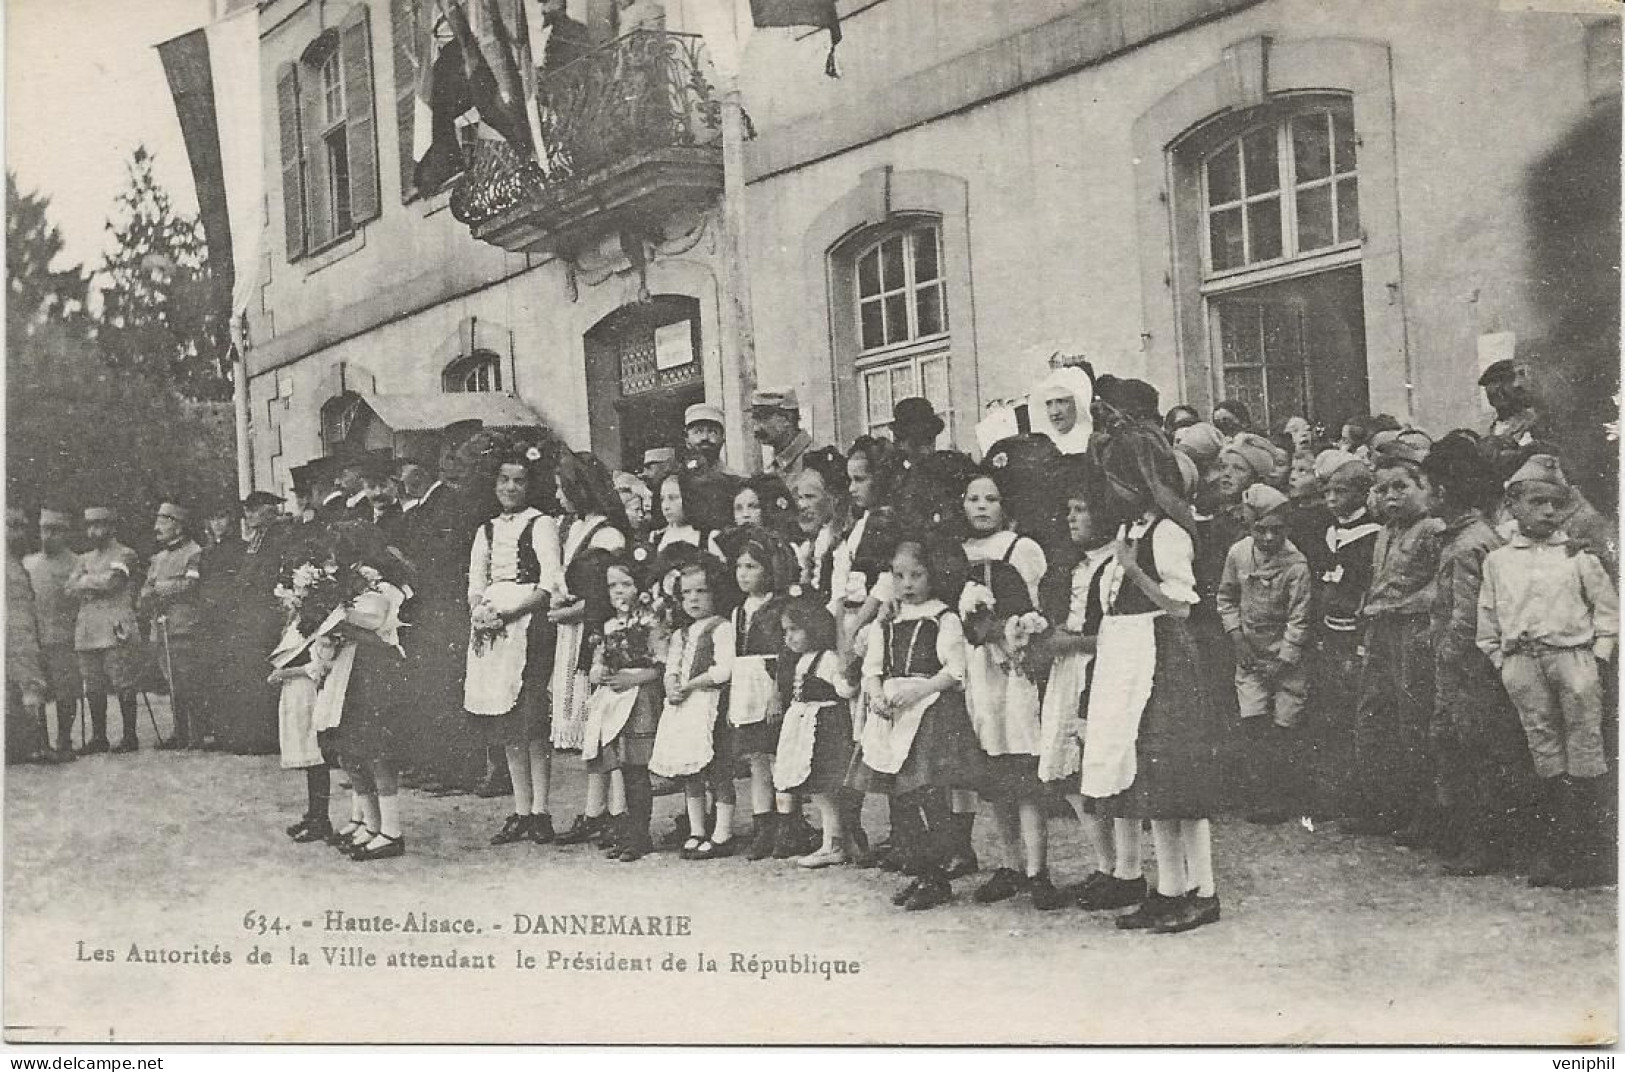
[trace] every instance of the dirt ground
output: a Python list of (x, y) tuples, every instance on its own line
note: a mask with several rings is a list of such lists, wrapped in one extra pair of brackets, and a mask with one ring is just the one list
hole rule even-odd
[[(89, 758), (61, 768), (13, 767), (5, 770), (4, 1013), (8, 1041), (698, 1042), (1179, 1043), (1451, 1042), (1576, 1045), (1611, 1040), (1617, 1035), (1616, 891), (1534, 891), (1509, 878), (1450, 879), (1423, 855), (1325, 830), (1216, 823), (1216, 849), (1223, 922), (1179, 937), (1117, 932), (1108, 914), (1035, 911), (1023, 900), (978, 907), (968, 898), (978, 879), (960, 880), (953, 905), (912, 915), (890, 907), (893, 876), (843, 867), (806, 874), (787, 862), (685, 862), (663, 853), (629, 865), (606, 860), (594, 849), (487, 845), (507, 801), (407, 793), (408, 856), (358, 865), (321, 846), (295, 846), (281, 831), (303, 808), (303, 777), (278, 770), (275, 758), (146, 751)], [(521, 934), (523, 915), (690, 916), (686, 935)], [(357, 916), (472, 918), (476, 934), (328, 931), (330, 909)], [(1052, 869), (1058, 882), (1081, 879), (1087, 855), (1075, 830), (1058, 822)], [(564, 758), (553, 811), (562, 824), (577, 810), (582, 784), (577, 760)], [(463, 967), (389, 965), (410, 953), (464, 957)], [(977, 824), (983, 866), (997, 862), (989, 820)], [(656, 799), (656, 831), (667, 831), (679, 802)], [(872, 800), (865, 819), (872, 834), (884, 829), (884, 805)], [(762, 978), (753, 955), (786, 972)], [(618, 970), (585, 970), (607, 958), (621, 958)], [(834, 974), (832, 962), (858, 963), (857, 974)], [(219, 951), (231, 964), (187, 963)], [(256, 946), (272, 963), (250, 963)]]

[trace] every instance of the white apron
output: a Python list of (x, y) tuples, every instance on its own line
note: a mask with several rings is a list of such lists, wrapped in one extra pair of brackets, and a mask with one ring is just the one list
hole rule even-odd
[[(342, 622), (373, 632), (382, 642), (399, 652), (398, 631), (400, 627), (398, 612), (405, 599), (405, 593), (386, 582), (378, 590), (361, 593), (348, 607), (337, 607), (312, 635), (310, 642), (331, 632)], [(360, 641), (350, 641), (341, 646), (317, 693), (313, 711), (313, 724), (317, 733), (340, 726), (349, 682)]]
[[(874, 713), (869, 713), (862, 737), (863, 763), (875, 772), (892, 775), (897, 774), (907, 759), (922, 721), (923, 715), (940, 697), (940, 693), (933, 694), (893, 715), (889, 720)], [(883, 684), (883, 692), (888, 698), (895, 695), (898, 686), (905, 682), (930, 680), (922, 677), (887, 678)]]
[[(477, 653), (471, 635), (465, 666), (464, 709), (474, 715), (501, 716), (513, 710), (518, 701), (527, 660), (528, 629), (531, 614), (507, 623), (504, 633), (486, 641)], [(500, 580), (488, 586), (483, 598), (499, 611), (517, 606), (519, 600), (529, 598), (535, 591), (535, 586)]]
[(1081, 767), (1083, 722), (1078, 708), (1093, 655), (1086, 652), (1072, 652), (1056, 658), (1052, 666), (1041, 708), (1040, 725), (1040, 745), (1038, 775), (1041, 781), (1056, 781), (1079, 774)]
[(702, 772), (714, 757), (713, 732), (720, 695), (719, 690), (707, 689), (693, 692), (679, 704), (668, 703), (664, 706), (649, 764), (650, 773), (669, 778), (690, 776)]
[[(773, 770), (774, 785), (778, 787), (792, 787), (801, 785), (810, 777), (818, 719), (824, 709), (833, 705), (835, 701), (794, 701), (786, 707), (778, 740)], [(797, 678), (815, 673), (820, 652), (802, 656), (797, 668)]]
[(1081, 756), (1081, 793), (1089, 798), (1107, 798), (1130, 788), (1137, 773), (1136, 743), (1140, 721), (1152, 690), (1156, 659), (1155, 622), (1160, 612), (1131, 615), (1107, 615), (1102, 619), (1097, 645), (1097, 665), (1088, 703), (1088, 734)]
[(1037, 684), (1007, 664), (1000, 664), (998, 653), (992, 644), (970, 647), (966, 670), (966, 695), (968, 712), (982, 751), (990, 756), (1039, 754), (1040, 728), (1040, 699)]
[(282, 683), (279, 698), (278, 718), (279, 730), (280, 766), (284, 769), (296, 769), (321, 766), (323, 762), (314, 721), (314, 711), (318, 689), (316, 681), (302, 675)]
[(637, 704), (640, 688), (635, 686), (620, 690), (605, 685), (599, 687), (591, 693), (586, 706), (587, 717), (581, 747), (582, 758), (587, 761), (597, 757), (602, 749), (620, 735)]
[(776, 681), (767, 668), (768, 655), (734, 655), (729, 691), (728, 721), (734, 728), (764, 722), (778, 713), (780, 702)]

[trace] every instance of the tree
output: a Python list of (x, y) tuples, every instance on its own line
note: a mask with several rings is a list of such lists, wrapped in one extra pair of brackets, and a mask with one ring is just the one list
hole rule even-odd
[(28, 338), (49, 322), (64, 325), (80, 335), (90, 330), (86, 316), (88, 281), (81, 265), (59, 270), (52, 267), (65, 246), (60, 232), (47, 218), (49, 199), (36, 193), (24, 194), (19, 190), (15, 174), (8, 169), (6, 176), (7, 350), (16, 354)]
[(110, 369), (135, 371), (170, 386), (187, 398), (216, 401), (231, 396), (227, 350), (230, 338), (229, 295), (212, 268), (200, 219), (175, 212), (171, 197), (153, 175), (153, 158), (143, 145), (136, 147), (127, 166), (129, 184), (116, 200), (117, 218), (106, 225), (114, 235), (115, 249), (104, 257), (102, 273), (107, 278), (98, 324), (99, 347)]
[(126, 520), (121, 536), (140, 547), (154, 509), (164, 497), (194, 503), (235, 499), (232, 413), (228, 403), (191, 401), (177, 394), (171, 376), (145, 376), (109, 367), (101, 351), (98, 325), (85, 310), (89, 281), (81, 268), (53, 269), (63, 245), (60, 233), (49, 221), (49, 198), (38, 193), (22, 195), (8, 173), (7, 286), (6, 474), (10, 500), (27, 508), (50, 502), (76, 509), (93, 501), (118, 508)]

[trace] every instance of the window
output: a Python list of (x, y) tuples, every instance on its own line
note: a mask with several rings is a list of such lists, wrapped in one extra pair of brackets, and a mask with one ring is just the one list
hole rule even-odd
[(500, 356), (491, 351), (479, 350), (448, 365), (443, 375), (443, 390), (450, 393), (481, 392), (499, 392), (503, 390), (501, 363)]
[(346, 237), (379, 214), (378, 169), (368, 11), (364, 4), (352, 5), (337, 28), (329, 28), (312, 41), (298, 61), (282, 65), (276, 76), (286, 249), (289, 261), (317, 252)]
[(1368, 405), (1362, 284), (1356, 136), (1349, 99), (1320, 95), (1285, 98), (1252, 111), (1222, 118), (1181, 149), (1196, 171), (1201, 200), (1191, 208), (1200, 222), (1202, 252), (1201, 294), (1214, 396), (1244, 402), (1262, 427), (1277, 431), (1293, 415), (1335, 428)]
[(940, 239), (938, 227), (929, 225), (907, 230), (878, 242), (858, 258), (857, 284), (862, 352), (868, 353), (892, 345), (944, 334), (947, 330), (947, 315), (940, 269)]
[(871, 433), (889, 430), (893, 406), (906, 397), (927, 397), (952, 430), (952, 407), (949, 370), (949, 325), (942, 265), (940, 227), (934, 222), (912, 223), (871, 243), (856, 255), (854, 276), (859, 353), (856, 360), (865, 428)]
[(1355, 136), (1351, 111), (1346, 107), (1318, 106), (1266, 122), (1228, 140), (1205, 156), (1201, 167), (1205, 225), (1205, 263), (1210, 275), (1267, 265), (1360, 242)]

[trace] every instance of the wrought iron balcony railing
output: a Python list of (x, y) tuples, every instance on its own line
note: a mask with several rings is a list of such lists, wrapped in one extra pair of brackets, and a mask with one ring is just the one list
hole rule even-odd
[(721, 110), (703, 41), (698, 35), (638, 29), (538, 78), (535, 98), (527, 104), (536, 111), (541, 138), (536, 159), (526, 159), (503, 141), (475, 141), (464, 173), (452, 192), (451, 207), (454, 216), (476, 231), (521, 207), (543, 209), (587, 190), (599, 176), (625, 165), (675, 150), (720, 155)]

